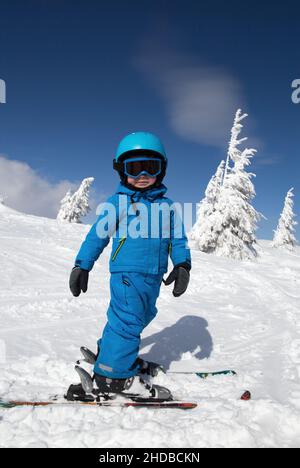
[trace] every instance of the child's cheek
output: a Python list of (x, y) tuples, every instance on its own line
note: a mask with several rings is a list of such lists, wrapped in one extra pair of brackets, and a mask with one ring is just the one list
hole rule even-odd
[(127, 182), (132, 185), (134, 186), (136, 182), (136, 179), (135, 179), (128, 177), (127, 178)]
[(152, 177), (154, 178), (150, 178), (149, 181), (151, 184), (151, 185), (155, 183), (157, 179), (156, 177)]

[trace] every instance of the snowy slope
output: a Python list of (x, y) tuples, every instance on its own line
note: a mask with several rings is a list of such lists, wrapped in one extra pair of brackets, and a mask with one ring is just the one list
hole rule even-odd
[[(143, 353), (147, 358), (161, 362), (172, 370), (212, 370), (232, 367), (239, 372), (238, 378), (222, 377), (203, 381), (193, 376), (184, 377), (176, 375), (159, 377), (157, 382), (168, 385), (176, 396), (200, 402), (198, 409), (189, 412), (123, 409), (54, 407), (0, 410), (0, 447), (253, 447), (300, 446), (300, 326), (299, 316), (300, 296), (300, 247), (293, 254), (272, 250), (268, 242), (261, 241), (261, 259), (255, 263), (245, 263), (209, 256), (193, 250), (193, 272), (189, 291), (179, 299), (173, 298), (170, 288), (164, 287), (158, 303), (160, 314), (144, 333)], [(75, 300), (68, 291), (68, 277), (78, 248), (88, 228), (84, 226), (60, 224), (52, 220), (21, 214), (0, 205), (0, 260), (1, 270), (0, 309), (0, 397), (45, 399), (48, 394), (63, 393), (69, 384), (78, 381), (72, 365), (79, 356), (79, 346), (86, 345), (93, 349), (103, 327), (108, 303), (108, 262), (110, 247), (103, 255), (92, 273), (88, 293)], [(238, 399), (245, 389), (253, 391), (252, 402), (243, 402)]]

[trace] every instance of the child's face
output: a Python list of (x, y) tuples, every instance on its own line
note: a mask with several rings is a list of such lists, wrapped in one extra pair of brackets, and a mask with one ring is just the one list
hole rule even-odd
[(137, 188), (141, 188), (141, 189), (149, 187), (154, 184), (155, 184), (157, 178), (155, 177), (150, 177), (144, 174), (137, 178), (132, 178), (128, 176), (127, 180), (129, 184)]

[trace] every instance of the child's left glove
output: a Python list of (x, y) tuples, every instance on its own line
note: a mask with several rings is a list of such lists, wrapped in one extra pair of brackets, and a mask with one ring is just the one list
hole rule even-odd
[(79, 267), (75, 266), (72, 271), (70, 277), (69, 283), (70, 289), (73, 295), (73, 296), (78, 297), (81, 293), (81, 291), (85, 293), (86, 293), (88, 287), (88, 283), (89, 273), (87, 270), (83, 270)]
[(175, 280), (175, 283), (173, 291), (173, 296), (178, 297), (185, 293), (189, 284), (190, 276), (191, 265), (188, 263), (181, 263), (183, 264), (176, 265), (168, 277), (163, 283), (167, 286), (174, 282)]

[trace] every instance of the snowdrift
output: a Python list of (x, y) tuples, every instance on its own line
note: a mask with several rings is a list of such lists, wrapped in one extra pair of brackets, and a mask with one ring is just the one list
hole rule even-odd
[[(169, 370), (204, 371), (232, 368), (238, 372), (238, 377), (217, 377), (203, 381), (192, 375), (184, 376), (174, 375), (158, 377), (157, 383), (168, 386), (178, 398), (198, 401), (198, 409), (185, 414), (174, 410), (147, 410), (67, 407), (21, 408), (0, 411), (0, 447), (278, 447), (300, 447), (300, 329), (299, 313), (300, 297), (300, 248), (291, 253), (274, 250), (267, 241), (260, 241), (260, 259), (253, 263), (244, 263), (206, 255), (192, 250), (193, 268), (190, 288), (185, 295), (177, 299), (172, 296), (170, 288), (162, 287), (162, 294), (158, 302), (159, 315), (145, 332), (141, 352), (145, 358), (160, 362)], [(59, 223), (54, 220), (21, 214), (0, 204), (0, 262), (1, 268), (0, 311), (0, 398), (45, 399), (50, 395), (64, 393), (68, 384), (78, 382), (72, 365), (79, 356), (79, 346), (85, 345), (93, 349), (104, 325), (109, 296), (108, 260), (111, 248), (105, 251), (91, 275), (88, 293), (75, 300), (68, 291), (68, 279), (75, 255), (89, 227)], [(252, 402), (242, 402), (238, 398), (248, 388), (254, 396)]]

